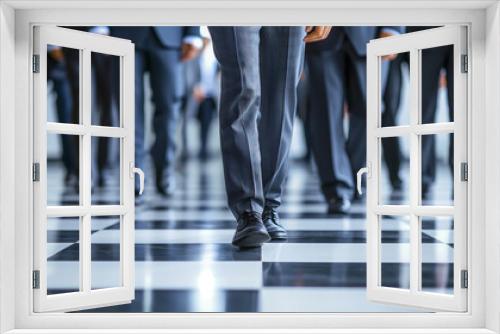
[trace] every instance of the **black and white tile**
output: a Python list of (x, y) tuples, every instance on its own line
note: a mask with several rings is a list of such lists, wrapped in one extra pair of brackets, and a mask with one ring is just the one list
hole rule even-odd
[[(92, 310), (86, 312), (409, 312), (427, 312), (423, 310), (371, 302), (366, 298), (366, 227), (364, 202), (354, 203), (351, 214), (345, 217), (325, 214), (326, 208), (314, 173), (310, 168), (299, 163), (292, 164), (281, 210), (282, 222), (290, 232), (287, 242), (270, 242), (259, 249), (239, 250), (230, 245), (235, 223), (226, 206), (222, 168), (218, 159), (202, 163), (192, 160), (178, 170), (176, 192), (172, 198), (164, 199), (156, 195), (151, 182), (147, 183), (143, 204), (136, 209), (135, 236), (135, 273), (136, 295), (133, 303)], [(78, 290), (78, 260), (79, 252), (77, 219), (51, 219), (48, 223), (48, 285), (51, 293)], [(423, 287), (450, 292), (453, 273), (453, 221), (444, 219), (425, 219), (422, 223)], [(118, 281), (120, 222), (114, 218), (95, 217), (92, 222), (92, 286), (96, 288), (112, 286)], [(382, 235), (383, 253), (383, 286), (404, 287), (408, 276), (409, 250), (409, 229), (406, 222), (396, 220), (384, 227)], [(78, 198), (64, 190), (61, 183), (60, 192), (55, 186), (49, 194), (51, 202), (73, 203)], [(92, 196), (98, 203), (104, 203), (113, 191), (96, 189)], [(62, 171), (58, 165), (51, 164), (48, 176), (61, 179)], [(450, 189), (450, 182), (443, 176), (435, 189)], [(405, 199), (402, 194), (397, 200)]]

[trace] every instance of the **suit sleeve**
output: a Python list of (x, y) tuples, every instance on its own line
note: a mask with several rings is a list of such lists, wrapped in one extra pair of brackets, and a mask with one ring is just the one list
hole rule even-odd
[(199, 26), (185, 26), (183, 29), (183, 37), (191, 36), (194, 37), (201, 37), (200, 28)]
[(405, 27), (401, 26), (385, 26), (383, 27), (379, 27), (377, 34), (377, 36), (382, 32), (387, 32), (392, 34), (397, 35), (405, 33)]

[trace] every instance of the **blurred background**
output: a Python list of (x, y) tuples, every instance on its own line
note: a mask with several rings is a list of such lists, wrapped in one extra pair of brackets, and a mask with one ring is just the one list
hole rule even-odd
[[(357, 51), (347, 29), (334, 26), (331, 37), (321, 45), (307, 48), (304, 72), (298, 88), (299, 100), (290, 156), (290, 168), (281, 213), (283, 225), (290, 231), (287, 242), (266, 244), (262, 249), (236, 250), (230, 244), (235, 225), (226, 205), (218, 129), (218, 102), (220, 75), (207, 27), (71, 27), (79, 30), (130, 39), (136, 44), (136, 162), (146, 173), (145, 196), (136, 200), (136, 299), (129, 305), (101, 308), (100, 312), (429, 312), (374, 303), (366, 300), (366, 244), (365, 199), (354, 193), (354, 178), (347, 192), (352, 205), (347, 213), (328, 212), (328, 189), (337, 187), (335, 163), (339, 154), (346, 154), (353, 169), (366, 156), (365, 137), (359, 137), (351, 130), (355, 121), (366, 126), (366, 73), (366, 55)], [(79, 51), (51, 45), (48, 49), (48, 122), (79, 123)], [(453, 217), (422, 217), (423, 269), (423, 289), (444, 293), (453, 293)], [(71, 219), (50, 219), (48, 225), (48, 278), (49, 294), (78, 290), (78, 217)], [(49, 134), (47, 138), (48, 184), (48, 205), (79, 204), (79, 136)], [(423, 50), (422, 123), (452, 122), (449, 94), (453, 95), (452, 47)], [(453, 205), (453, 191), (451, 170), (452, 138), (448, 135), (431, 135), (422, 137), (422, 202), (431, 205)], [(117, 57), (92, 53), (92, 124), (120, 127), (119, 61)], [(119, 245), (120, 217), (92, 217), (92, 287), (99, 288), (119, 285)], [(383, 253), (382, 258), (382, 281), (384, 286), (407, 287), (409, 283), (409, 217), (381, 217)], [(120, 139), (92, 138), (92, 204), (120, 204)], [(409, 124), (409, 66), (407, 53), (383, 61), (385, 80), (382, 95), (385, 107), (381, 116), (382, 127)], [(404, 137), (382, 139), (383, 159), (379, 199), (385, 204), (400, 204), (408, 201), (408, 140)], [(426, 27), (400, 27), (402, 32), (386, 27), (372, 27), (376, 39), (383, 32), (395, 34), (421, 30)], [(318, 168), (328, 156), (334, 161), (321, 178)], [(327, 135), (317, 138), (318, 126), (328, 118)], [(342, 95), (333, 83), (342, 86)]]

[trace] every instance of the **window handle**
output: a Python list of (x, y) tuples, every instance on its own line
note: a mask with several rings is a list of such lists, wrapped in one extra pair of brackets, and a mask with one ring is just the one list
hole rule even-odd
[(362, 175), (365, 174), (366, 174), (369, 179), (371, 173), (370, 169), (370, 163), (367, 163), (367, 166), (360, 169), (359, 170), (357, 173), (357, 190), (358, 194), (362, 195), (363, 191), (362, 190)]
[(142, 195), (144, 190), (145, 179), (145, 175), (142, 169), (135, 167), (133, 162), (130, 162), (130, 176), (133, 180), (135, 176), (135, 174), (138, 174), (139, 178), (139, 195)]

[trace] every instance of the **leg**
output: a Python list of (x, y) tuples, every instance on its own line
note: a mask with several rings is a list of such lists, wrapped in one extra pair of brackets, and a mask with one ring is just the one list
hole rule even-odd
[(288, 158), (292, 137), (293, 125), (297, 103), (297, 88), (304, 58), (304, 44), (302, 40), (305, 34), (304, 27), (263, 27), (261, 31), (260, 63), (261, 87), (262, 94), (261, 107), (261, 118), (259, 126), (259, 135), (261, 155), (262, 180), (266, 207), (277, 208), (281, 203), (281, 196), (288, 168)]
[(189, 121), (189, 117), (187, 107), (188, 103), (188, 99), (187, 95), (184, 95), (181, 99), (180, 105), (181, 129), (181, 142), (180, 153), (181, 161), (186, 161), (188, 158), (189, 153), (188, 152), (188, 141), (187, 136), (188, 138), (187, 131), (188, 133), (187, 126)]
[(261, 93), (259, 67), (259, 57), (260, 27), (211, 27), (210, 31), (213, 41), (214, 52), (219, 62), (221, 70), (220, 133), (226, 190), (230, 209), (237, 218), (247, 211), (262, 212), (264, 203), (262, 186), (261, 161), (258, 134), (258, 120), (260, 116), (260, 103)]
[[(71, 102), (71, 111), (70, 122), (76, 124), (80, 123), (79, 114), (80, 114), (79, 103), (80, 105), (79, 94), (79, 82), (80, 84), (79, 73), (80, 67), (79, 54), (78, 50), (73, 49), (69, 48), (63, 48), (64, 57), (66, 64), (66, 70), (68, 81), (70, 86)], [(74, 158), (74, 169), (71, 174), (78, 175), (79, 173), (79, 155), (75, 153)], [(79, 152), (79, 142), (76, 140), (71, 140), (71, 147), (73, 152)]]
[[(111, 81), (112, 79), (110, 69), (112, 68), (113, 56), (99, 54), (95, 54), (93, 60), (93, 64), (95, 71), (96, 96), (94, 104), (95, 102), (97, 104), (99, 116), (99, 125), (106, 126), (112, 126), (112, 106)], [(104, 185), (104, 170), (108, 165), (110, 149), (109, 148), (110, 142), (109, 138), (99, 137), (97, 144), (97, 181), (100, 186)]]
[(208, 157), (208, 138), (210, 125), (212, 121), (214, 113), (216, 107), (214, 98), (210, 97), (206, 97), (200, 104), (198, 110), (198, 117), (200, 124), (200, 152), (199, 154), (200, 158), (204, 159)]
[[(171, 192), (172, 180), (174, 168), (176, 145), (176, 131), (179, 118), (182, 89), (181, 83), (182, 77), (182, 67), (180, 61), (180, 51), (156, 47), (149, 50), (150, 62), (150, 72), (152, 93), (152, 97), (154, 104), (153, 127), (155, 134), (155, 139), (152, 147), (151, 152), (156, 173), (156, 181), (157, 189), (162, 195), (167, 195)], [(167, 184), (164, 184), (164, 173), (166, 173)]]
[(313, 156), (317, 165), (323, 193), (327, 201), (341, 198), (350, 199), (354, 190), (354, 185), (352, 180), (350, 163), (347, 155), (343, 124), (344, 86), (344, 78), (345, 56), (344, 52), (323, 51), (308, 53), (308, 62), (310, 91), (310, 113), (308, 118), (310, 131)]
[[(439, 87), (439, 79), (441, 70), (443, 67), (444, 58), (446, 54), (446, 46), (437, 48), (427, 49), (422, 52), (422, 124), (431, 123), (435, 122), (435, 117), (437, 105), (437, 98)], [(433, 136), (423, 136), (421, 143), (422, 192), (422, 196), (426, 197), (431, 186), (435, 178), (435, 141)]]
[(300, 159), (308, 163), (310, 160), (312, 155), (311, 150), (311, 138), (310, 130), (308, 126), (309, 108), (310, 99), (308, 79), (308, 72), (306, 62), (299, 82), (297, 92), (297, 112), (300, 119), (301, 123), (304, 133), (304, 138), (306, 149), (305, 155)]
[[(48, 76), (54, 85), (54, 90), (56, 94), (56, 107), (58, 122), (65, 123), (71, 123), (72, 102), (71, 99), (71, 90), (64, 63), (49, 61), (48, 72)], [(62, 160), (66, 170), (67, 177), (75, 172), (75, 157), (73, 144), (70, 136), (61, 135), (62, 156)]]
[[(384, 106), (384, 110), (382, 116), (382, 126), (395, 126), (396, 124), (397, 113), (399, 108), (402, 80), (401, 66), (402, 60), (402, 55), (400, 55), (390, 63), (385, 87), (383, 96)], [(399, 174), (401, 163), (401, 151), (399, 139), (398, 137), (389, 137), (382, 141), (384, 158), (388, 169), (389, 177), (393, 189), (397, 189), (401, 187), (401, 180)]]

